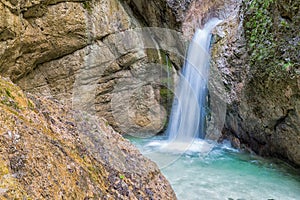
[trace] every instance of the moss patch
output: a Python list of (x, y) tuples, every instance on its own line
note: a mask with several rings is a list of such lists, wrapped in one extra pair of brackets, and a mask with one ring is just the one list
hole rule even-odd
[(82, 2), (82, 4), (83, 8), (89, 12), (89, 13), (92, 12), (92, 6), (91, 1), (86, 1)]
[(255, 93), (261, 97), (259, 98), (268, 98), (280, 96), (281, 92), (285, 90), (287, 85), (293, 83), (299, 69), (300, 68), (299, 57), (300, 44), (299, 39), (300, 17), (297, 13), (298, 11), (294, 9), (300, 6), (298, 1), (259, 0), (245, 0), (245, 13), (244, 24), (245, 35), (247, 42), (247, 47), (249, 54), (249, 58), (248, 62), (251, 69), (251, 78), (248, 83), (247, 88), (249, 99), (254, 98), (252, 94)]
[[(299, 68), (298, 52), (300, 45), (299, 44), (291, 44), (292, 40), (298, 36), (296, 32), (299, 22), (299, 17), (286, 16), (281, 9), (282, 5), (277, 0), (250, 0), (245, 1), (247, 11), (245, 16), (244, 25), (247, 42), (247, 46), (250, 54), (250, 65), (259, 77), (263, 78), (272, 77), (273, 79), (284, 78), (294, 73), (295, 73), (296, 68)], [(293, 13), (297, 3), (290, 3), (290, 5), (286, 5), (285, 9), (289, 9), (287, 12)]]

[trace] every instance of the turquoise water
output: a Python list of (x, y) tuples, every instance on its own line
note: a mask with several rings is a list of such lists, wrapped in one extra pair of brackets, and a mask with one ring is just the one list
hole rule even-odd
[(238, 200), (266, 200), (270, 199), (279, 200), (300, 200), (300, 177), (299, 171), (278, 160), (269, 160), (253, 155), (243, 153), (231, 148), (229, 144), (218, 144), (201, 140), (196, 140), (184, 150), (172, 147), (167, 147), (166, 143), (163, 138), (141, 139), (129, 137), (127, 138), (140, 149), (142, 153), (157, 163), (161, 168), (162, 172), (170, 182), (179, 200), (223, 200)]

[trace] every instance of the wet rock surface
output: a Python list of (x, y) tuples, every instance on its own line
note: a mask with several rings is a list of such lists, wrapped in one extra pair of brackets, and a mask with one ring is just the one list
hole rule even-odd
[[(298, 31), (300, 27), (300, 19), (299, 2), (281, 1), (254, 1), (244, 9), (245, 14), (243, 25), (245, 32), (245, 36), (247, 43), (247, 50), (248, 56), (246, 64), (250, 67), (241, 103), (238, 109), (239, 116), (234, 115), (235, 120), (240, 126), (241, 131), (235, 132), (243, 140), (247, 142), (252, 149), (262, 155), (273, 156), (278, 157), (300, 166), (300, 131), (299, 127), (300, 121), (299, 103), (300, 87), (299, 83), (300, 77), (298, 72), (300, 67), (299, 56), (299, 39)], [(256, 13), (253, 12), (252, 8), (257, 9)], [(257, 25), (253, 24), (253, 21), (257, 21)]]
[[(299, 166), (300, 137), (299, 126), (299, 107), (298, 103), (299, 99), (299, 46), (297, 42), (298, 35), (295, 30), (299, 28), (299, 10), (296, 2), (289, 2), (279, 1), (271, 2), (255, 1), (248, 3), (246, 1), (236, 4), (237, 10), (225, 19), (216, 30), (215, 44), (212, 49), (212, 75), (211, 84), (213, 91), (222, 91), (217, 93), (219, 97), (227, 102), (227, 108), (225, 126), (223, 130), (225, 137), (230, 139), (236, 147), (250, 149), (261, 155), (280, 158), (293, 164)], [(223, 85), (223, 90), (218, 90), (217, 84), (218, 80), (213, 77), (216, 68), (221, 74)], [(212, 105), (212, 109), (218, 108), (218, 104)], [(290, 14), (287, 18), (287, 12)]]

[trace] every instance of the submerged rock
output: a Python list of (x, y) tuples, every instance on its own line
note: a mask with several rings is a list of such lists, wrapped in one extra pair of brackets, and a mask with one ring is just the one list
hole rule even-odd
[(141, 155), (137, 149), (131, 145), (129, 141), (125, 140), (110, 127), (105, 120), (98, 119), (86, 114), (72, 111), (56, 101), (24, 94), (19, 88), (7, 80), (0, 78), (0, 161), (0, 198), (9, 199), (90, 199), (177, 199), (170, 185), (154, 163)]

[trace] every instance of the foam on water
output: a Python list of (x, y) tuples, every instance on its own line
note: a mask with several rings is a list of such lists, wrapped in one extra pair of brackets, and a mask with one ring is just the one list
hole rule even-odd
[(191, 143), (187, 143), (178, 141), (172, 142), (170, 142), (166, 140), (162, 140), (152, 141), (148, 143), (145, 147), (146, 148), (150, 148), (154, 149), (163, 153), (163, 152), (177, 154), (184, 154), (184, 153), (188, 154), (203, 153), (207, 153), (211, 151), (216, 145), (216, 143), (211, 141), (207, 141), (200, 139), (196, 139)]

